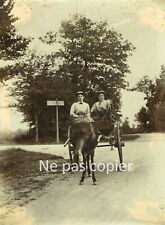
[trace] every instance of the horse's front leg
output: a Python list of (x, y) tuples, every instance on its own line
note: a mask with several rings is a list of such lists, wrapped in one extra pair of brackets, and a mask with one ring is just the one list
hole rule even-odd
[(88, 153), (87, 158), (87, 165), (88, 177), (91, 177), (90, 162), (89, 163), (90, 160), (90, 155)]
[(97, 180), (96, 179), (94, 169), (95, 171), (94, 160), (94, 151), (91, 155), (91, 163), (92, 175), (93, 185), (96, 185)]
[(86, 167), (87, 155), (85, 154), (83, 154), (83, 165), (84, 169), (82, 173), (82, 176), (80, 182), (80, 186), (83, 182), (84, 183), (85, 176), (86, 172)]
[(77, 139), (77, 143), (75, 147), (74, 156), (74, 163), (76, 163), (78, 167), (78, 169), (80, 169), (79, 160), (79, 154), (82, 150), (83, 144), (84, 144), (84, 140), (83, 139), (79, 139), (78, 141)]
[(74, 163), (76, 163), (79, 169), (79, 149), (77, 147), (74, 151)]

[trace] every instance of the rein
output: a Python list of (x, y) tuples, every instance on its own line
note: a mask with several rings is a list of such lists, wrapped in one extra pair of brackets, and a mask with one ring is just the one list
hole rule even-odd
[(106, 111), (104, 116), (103, 117), (103, 121), (105, 119), (108, 113), (109, 111), (110, 113), (110, 109), (109, 107)]

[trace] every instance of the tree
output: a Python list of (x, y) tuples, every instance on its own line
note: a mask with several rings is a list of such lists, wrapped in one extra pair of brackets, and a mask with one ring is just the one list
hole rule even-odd
[(145, 130), (152, 131), (160, 131), (165, 130), (165, 124), (164, 120), (165, 110), (165, 66), (161, 66), (161, 72), (159, 77), (154, 81), (150, 80), (147, 76), (143, 77), (138, 83), (134, 89), (135, 90), (145, 93), (146, 107), (142, 107), (139, 112), (136, 116), (138, 123), (139, 121), (139, 126)]
[(160, 77), (156, 79), (156, 93), (155, 95), (158, 100), (155, 105), (155, 127), (157, 131), (165, 131), (165, 122), (164, 118), (165, 112), (165, 66), (163, 65), (162, 64), (161, 69)]
[[(122, 35), (113, 30), (108, 28), (108, 24), (105, 22), (95, 22), (83, 16), (75, 14), (71, 19), (62, 22), (59, 35), (55, 34), (56, 39), (59, 40), (61, 47), (57, 53), (57, 57), (60, 62), (58, 72), (61, 77), (67, 77), (68, 81), (73, 85), (73, 89), (71, 90), (72, 96), (78, 90), (84, 90), (91, 106), (97, 98), (97, 90), (103, 89), (107, 97), (112, 99), (114, 107), (117, 111), (120, 107), (120, 92), (121, 88), (125, 88), (127, 84), (124, 77), (130, 72), (127, 63), (127, 59), (132, 53), (134, 49), (133, 45), (126, 40), (123, 39)], [(51, 41), (53, 33), (51, 31), (50, 40), (49, 42), (49, 32), (46, 37), (47, 42), (52, 43)]]
[(129, 133), (131, 130), (131, 128), (129, 122), (128, 117), (126, 117), (122, 125), (122, 132), (125, 134)]
[(16, 76), (15, 75), (15, 80), (13, 83), (13, 87), (11, 87), (11, 95), (16, 101), (13, 106), (24, 115), (24, 122), (28, 122), (31, 129), (35, 129), (35, 139), (38, 143), (38, 137), (42, 138), (55, 136), (55, 112), (54, 108), (47, 107), (47, 100), (54, 100), (57, 98), (60, 100), (65, 100), (65, 109), (63, 106), (60, 110), (60, 116), (59, 120), (61, 124), (60, 129), (67, 129), (66, 123), (69, 117), (69, 111), (67, 111), (70, 106), (70, 98), (73, 97), (69, 94), (71, 86), (68, 85), (67, 79), (63, 78), (59, 79), (56, 75), (55, 64), (54, 65), (55, 58), (54, 54), (46, 55), (38, 55), (34, 50), (23, 57), (15, 64), (13, 66), (12, 70)]
[[(13, 24), (19, 18), (15, 18), (12, 14), (12, 10), (14, 5), (14, 1), (12, 0), (0, 0), (0, 60), (12, 60), (24, 55), (26, 49), (30, 42), (30, 38), (25, 38), (20, 35), (17, 34), (15, 28)], [(8, 78), (8, 67), (4, 68), (0, 68), (0, 78), (1, 82), (4, 79)]]
[(138, 128), (139, 127), (141, 131), (147, 131), (151, 130), (150, 124), (149, 121), (149, 117), (147, 109), (144, 107), (142, 107), (139, 112), (135, 115), (136, 119), (139, 123), (139, 124)]

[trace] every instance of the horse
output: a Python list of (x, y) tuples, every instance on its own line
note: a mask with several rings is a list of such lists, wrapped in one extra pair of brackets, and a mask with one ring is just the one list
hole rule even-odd
[(73, 123), (71, 129), (71, 138), (74, 150), (74, 162), (78, 164), (79, 164), (79, 152), (81, 151), (83, 158), (83, 164), (84, 170), (83, 170), (80, 182), (80, 185), (84, 183), (86, 172), (86, 166), (88, 171), (88, 175), (90, 178), (91, 173), (90, 168), (90, 158), (91, 160), (92, 177), (93, 183), (95, 186), (97, 181), (96, 179), (94, 169), (94, 159), (95, 149), (97, 145), (97, 143), (98, 135), (96, 130), (91, 121), (90, 123), (89, 120), (85, 120), (83, 119), (76, 123)]

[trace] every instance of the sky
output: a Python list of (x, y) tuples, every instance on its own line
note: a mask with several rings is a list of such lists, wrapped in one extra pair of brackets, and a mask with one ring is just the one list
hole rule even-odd
[[(109, 27), (111, 27), (123, 35), (124, 38), (133, 43), (136, 49), (132, 56), (128, 58), (128, 62), (131, 72), (126, 78), (132, 88), (143, 76), (148, 75), (151, 79), (155, 79), (160, 73), (160, 66), (165, 63), (165, 46), (164, 42), (165, 38), (165, 0), (16, 0), (16, 3), (12, 13), (20, 19), (15, 24), (17, 31), (24, 36), (28, 36), (35, 37), (32, 47), (40, 51), (45, 51), (45, 47), (38, 39), (39, 36), (43, 36), (47, 31), (57, 31), (60, 25), (61, 21), (67, 19), (75, 13), (80, 13), (96, 21), (105, 20), (107, 21)], [(0, 127), (7, 132), (21, 128), (26, 129), (27, 125), (21, 123), (22, 115), (14, 110), (10, 110), (2, 107), (7, 106), (11, 99), (7, 96), (7, 92), (6, 88), (1, 88), (0, 95)], [(145, 103), (143, 94), (135, 92), (122, 91), (122, 111), (123, 117), (128, 117), (132, 125), (134, 122), (134, 116)]]

